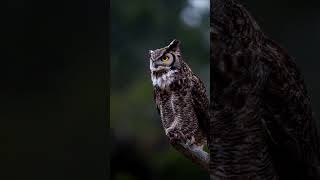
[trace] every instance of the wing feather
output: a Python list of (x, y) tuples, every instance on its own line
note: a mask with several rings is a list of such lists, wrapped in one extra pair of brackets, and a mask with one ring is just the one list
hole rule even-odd
[(209, 112), (209, 102), (208, 98), (206, 94), (206, 90), (204, 85), (200, 79), (195, 75), (193, 75), (192, 79), (193, 83), (192, 92), (192, 97), (193, 107), (195, 111), (198, 121), (200, 129), (204, 132), (204, 134), (208, 135), (209, 131), (209, 119), (210, 121)]

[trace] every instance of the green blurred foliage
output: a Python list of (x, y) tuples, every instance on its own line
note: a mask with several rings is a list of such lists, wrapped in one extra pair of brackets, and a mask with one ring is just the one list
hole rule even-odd
[[(115, 140), (120, 142), (127, 141), (137, 154), (130, 152), (134, 156), (143, 156), (134, 162), (138, 167), (139, 162), (147, 165), (151, 174), (150, 179), (207, 179), (208, 177), (205, 172), (178, 153), (168, 145), (161, 123), (154, 104), (153, 95), (153, 89), (150, 78), (148, 50), (159, 48), (165, 46), (175, 38), (181, 41), (181, 49), (184, 57), (195, 73), (197, 73), (205, 83), (207, 88), (209, 87), (209, 6), (206, 8), (198, 8), (192, 4), (192, 1), (174, 0), (176, 1), (162, 0), (153, 1), (145, 0), (132, 1), (128, 0), (120, 1), (113, 0), (111, 3), (111, 80), (110, 103), (110, 125), (113, 131)], [(131, 172), (125, 168), (120, 164), (114, 171), (114, 179), (120, 180), (133, 179), (141, 179), (135, 172)], [(194, 13), (188, 16), (199, 16), (198, 23), (189, 25), (183, 19), (183, 11), (188, 15), (186, 8), (193, 8)], [(115, 145), (113, 154), (120, 151), (120, 146)], [(210, 0), (205, 0), (208, 4)], [(146, 174), (150, 172), (143, 172)]]

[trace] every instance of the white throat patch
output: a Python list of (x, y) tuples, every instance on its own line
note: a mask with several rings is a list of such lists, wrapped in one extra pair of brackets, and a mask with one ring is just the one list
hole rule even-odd
[(153, 86), (158, 86), (162, 89), (164, 89), (171, 84), (174, 80), (174, 73), (179, 72), (176, 70), (169, 70), (168, 72), (161, 75), (162, 76), (157, 77), (151, 74), (151, 78), (152, 80)]

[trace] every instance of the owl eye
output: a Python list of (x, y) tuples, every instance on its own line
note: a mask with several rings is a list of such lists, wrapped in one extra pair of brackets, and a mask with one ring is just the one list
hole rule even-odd
[(161, 60), (164, 62), (168, 61), (169, 57), (168, 56), (164, 56), (160, 58), (162, 59)]

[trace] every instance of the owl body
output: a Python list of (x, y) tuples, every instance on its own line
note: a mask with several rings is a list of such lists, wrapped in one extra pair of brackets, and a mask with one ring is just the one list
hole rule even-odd
[(215, 0), (210, 2), (212, 11), (211, 16), (211, 61), (213, 65), (211, 70), (212, 100), (211, 107), (210, 140), (209, 145), (211, 174), (217, 179), (230, 180), (228, 179), (240, 180), (244, 179), (269, 180), (316, 180), (320, 180), (320, 172), (319, 143), (316, 126), (316, 122), (312, 114), (311, 104), (303, 78), (293, 58), (281, 47), (262, 32), (254, 19), (244, 7), (237, 0)]
[(209, 112), (208, 114), (209, 103), (205, 93), (205, 87), (199, 78), (194, 74), (186, 63), (182, 60), (179, 47), (179, 41), (174, 40), (167, 47), (155, 50), (150, 52), (150, 62), (151, 78), (154, 88), (154, 96), (157, 107), (165, 132), (171, 143), (182, 142), (188, 144), (197, 145), (194, 147), (202, 147), (206, 142), (206, 124), (209, 120)]

